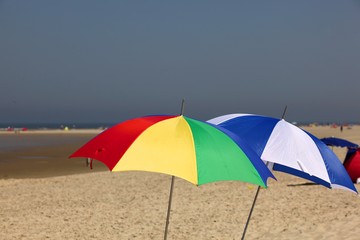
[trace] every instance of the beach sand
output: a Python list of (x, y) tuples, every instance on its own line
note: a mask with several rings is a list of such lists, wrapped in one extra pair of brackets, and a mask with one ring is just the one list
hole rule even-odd
[[(86, 139), (90, 139), (98, 132), (82, 133), (83, 139), (66, 144), (59, 144), (0, 152), (0, 240), (23, 239), (163, 239), (171, 176), (162, 174), (143, 172), (109, 172), (103, 164), (95, 161), (93, 171), (87, 167), (84, 159), (68, 159), (69, 155), (82, 145)], [(306, 180), (275, 171), (278, 181), (268, 180), (269, 188), (261, 189), (245, 239), (360, 239), (360, 197), (348, 191), (328, 189), (322, 186), (312, 184)], [(257, 187), (250, 184), (239, 182), (217, 182), (198, 187), (176, 177), (174, 189), (168, 236), (168, 240), (201, 239), (241, 239), (244, 227)], [(321, 126), (304, 128), (320, 138), (324, 137), (335, 136), (360, 144), (360, 127), (344, 128), (343, 133), (337, 128)], [(334, 152), (343, 160), (347, 149), (333, 148)], [(42, 134), (38, 132), (21, 134)]]

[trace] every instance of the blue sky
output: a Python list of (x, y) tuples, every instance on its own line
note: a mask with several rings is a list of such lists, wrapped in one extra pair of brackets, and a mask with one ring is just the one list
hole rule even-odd
[(288, 106), (286, 120), (293, 121), (360, 122), (359, 100), (360, 78), (360, 2), (331, 0), (273, 1), (103, 1), (69, 0), (59, 1), (37, 0), (30, 1), (0, 0), (0, 77), (2, 86), (0, 90), (0, 123), (32, 122), (119, 122), (130, 118), (153, 114), (179, 114), (182, 98), (186, 100), (185, 115), (204, 120), (227, 113), (253, 113), (281, 117), (284, 107)]

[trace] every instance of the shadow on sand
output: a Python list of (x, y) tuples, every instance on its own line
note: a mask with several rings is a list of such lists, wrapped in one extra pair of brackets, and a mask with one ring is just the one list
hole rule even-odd
[(320, 184), (309, 182), (305, 183), (295, 184), (289, 184), (286, 186), (292, 187), (305, 186), (309, 186), (318, 185)]

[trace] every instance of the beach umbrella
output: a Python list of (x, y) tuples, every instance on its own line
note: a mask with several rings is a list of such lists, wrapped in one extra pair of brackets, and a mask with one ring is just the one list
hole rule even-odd
[(329, 137), (325, 138), (321, 138), (320, 140), (324, 142), (324, 143), (329, 146), (342, 147), (352, 148), (356, 148), (360, 147), (356, 144), (347, 140), (341, 138), (333, 137)]
[(335, 137), (329, 137), (320, 139), (322, 141), (327, 145), (333, 147), (339, 147), (344, 148), (345, 146), (348, 150), (344, 160), (343, 165), (352, 181), (352, 182), (356, 183), (358, 178), (360, 177), (360, 162), (359, 145), (344, 139)]
[(102, 132), (76, 151), (69, 157), (88, 157), (102, 162), (112, 171), (123, 171), (136, 170), (162, 173), (172, 175), (168, 209), (164, 238), (166, 240), (174, 180), (174, 176), (184, 179), (196, 185), (200, 185), (212, 182), (236, 180), (250, 183), (265, 187), (267, 178), (274, 176), (254, 151), (236, 135), (221, 127), (187, 117), (183, 115), (154, 115), (131, 119), (114, 126)]
[(246, 141), (260, 157), (263, 161), (272, 163), (272, 169), (276, 171), (282, 171), (300, 177), (307, 179), (330, 188), (339, 188), (357, 192), (357, 191), (337, 156), (320, 139), (283, 119), (279, 119), (270, 117), (251, 114), (231, 114), (225, 115), (207, 121), (222, 127), (234, 133)]
[[(280, 171), (306, 179), (329, 188), (336, 188), (348, 190), (352, 192), (357, 193), (356, 189), (350, 178), (338, 157), (320, 139), (283, 119), (251, 114), (228, 114), (208, 120), (208, 122), (222, 127), (234, 133), (246, 141), (268, 166), (275, 171)], [(260, 188), (258, 188), (250, 212), (243, 235), (244, 237)]]
[(360, 183), (360, 148), (348, 148), (347, 155), (346, 153), (345, 159), (343, 163), (344, 166), (353, 182), (356, 183)]

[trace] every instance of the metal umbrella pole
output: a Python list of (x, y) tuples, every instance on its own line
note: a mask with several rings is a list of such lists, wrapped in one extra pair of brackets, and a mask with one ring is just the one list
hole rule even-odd
[[(259, 185), (258, 187), (253, 201), (252, 206), (249, 213), (244, 229), (242, 236), (242, 238), (240, 239), (244, 240), (245, 238), (245, 236), (247, 229), (248, 226), (252, 215), (253, 209), (254, 211), (255, 204), (257, 200), (260, 190), (261, 187)], [(282, 118), (283, 120), (287, 109), (287, 106), (285, 106), (285, 108), (283, 112)], [(268, 167), (269, 162), (267, 162), (266, 164)]]
[[(173, 189), (175, 177), (173, 176), (172, 175), (171, 182), (169, 197), (167, 213), (167, 215), (165, 227), (164, 234), (164, 240), (168, 239), (167, 238), (168, 228), (170, 216), (171, 207), (172, 199)], [(183, 115), (184, 111), (184, 99), (182, 100), (181, 109), (181, 115)]]

